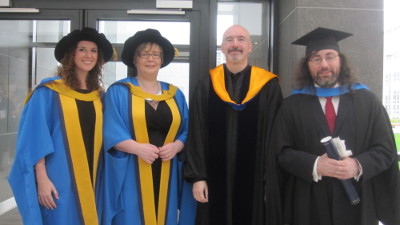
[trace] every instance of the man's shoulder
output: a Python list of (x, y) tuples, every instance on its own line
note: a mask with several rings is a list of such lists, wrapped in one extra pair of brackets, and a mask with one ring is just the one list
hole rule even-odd
[(378, 107), (378, 108), (383, 106), (381, 98), (380, 100), (377, 95), (371, 91), (366, 89), (361, 89), (359, 90), (355, 90), (349, 93), (352, 97), (352, 100), (354, 104), (356, 104), (357, 107), (366, 109), (367, 108), (374, 108)]
[(359, 89), (357, 90), (352, 90), (350, 93), (362, 96), (372, 96), (376, 97), (376, 96), (373, 92), (368, 89)]
[(347, 95), (352, 95), (354, 100), (359, 100), (359, 101), (367, 103), (373, 101), (377, 102), (381, 102), (377, 95), (368, 89), (361, 89), (357, 90), (353, 90), (346, 94)]
[(260, 72), (270, 74), (274, 74), (272, 72), (268, 71), (268, 70), (257, 66), (251, 65), (248, 66), (253, 70), (256, 70)]
[(298, 94), (293, 94), (291, 95), (286, 97), (282, 100), (282, 104), (281, 107), (287, 110), (292, 110), (296, 112), (310, 107), (311, 106), (309, 105), (314, 103), (314, 101), (318, 101), (318, 97), (314, 96), (316, 95)]

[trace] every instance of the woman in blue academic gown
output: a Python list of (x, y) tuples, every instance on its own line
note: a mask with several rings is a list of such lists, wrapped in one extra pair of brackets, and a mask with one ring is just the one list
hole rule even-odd
[(104, 197), (98, 201), (101, 222), (105, 225), (111, 224), (120, 225), (128, 224), (133, 225), (161, 225), (194, 224), (195, 201), (192, 196), (190, 184), (183, 182), (182, 173), (183, 156), (182, 152), (187, 135), (188, 123), (188, 110), (185, 98), (182, 92), (174, 85), (163, 82), (157, 80), (159, 69), (166, 66), (173, 60), (175, 52), (173, 45), (156, 30), (148, 29), (137, 33), (125, 41), (121, 60), (129, 67), (134, 68), (134, 76), (116, 82), (108, 89), (104, 102), (104, 147), (105, 151), (104, 178), (101, 182), (98, 190)]
[(98, 225), (98, 217), (95, 202), (94, 188), (97, 175), (98, 160), (102, 143), (102, 126), (103, 120), (101, 96), (101, 73), (103, 64), (109, 60), (114, 52), (111, 44), (104, 35), (91, 28), (84, 28), (70, 33), (59, 41), (55, 49), (55, 58), (62, 64), (59, 68), (58, 76), (44, 79), (27, 98), (20, 123), (15, 161), (9, 176), (9, 182), (13, 191), (20, 212), (25, 225), (39, 225), (43, 224), (54, 225)]

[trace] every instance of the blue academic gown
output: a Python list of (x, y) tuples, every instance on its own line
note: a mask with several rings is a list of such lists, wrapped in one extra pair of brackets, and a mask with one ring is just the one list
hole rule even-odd
[[(16, 153), (15, 160), (8, 178), (9, 182), (14, 194), (24, 225), (39, 225), (43, 224), (54, 225), (83, 225), (82, 215), (77, 198), (75, 187), (75, 181), (71, 173), (69, 165), (70, 161), (66, 152), (65, 137), (58, 93), (43, 85), (61, 78), (58, 77), (44, 79), (33, 93), (29, 100), (25, 106), (20, 121)], [(39, 204), (37, 193), (34, 165), (43, 157), (46, 157), (46, 163), (47, 175), (57, 189), (59, 196), (58, 200), (54, 198), (57, 208), (53, 210), (49, 210)]]
[[(139, 189), (140, 185), (138, 180), (138, 163), (136, 155), (126, 153), (112, 149), (116, 144), (129, 139), (134, 139), (135, 135), (131, 128), (131, 118), (128, 101), (131, 94), (125, 83), (130, 83), (138, 87), (138, 82), (136, 78), (127, 78), (117, 82), (109, 88), (104, 99), (104, 125), (103, 129), (104, 141), (104, 165), (100, 165), (103, 177), (99, 180), (97, 190), (96, 188), (97, 195), (102, 195), (104, 198), (97, 198), (97, 205), (99, 212), (99, 221), (104, 225), (114, 224), (117, 225), (140, 225), (145, 224), (142, 211), (141, 195)], [(182, 170), (183, 162), (177, 154), (171, 161), (171, 171), (169, 193), (169, 197), (167, 205), (166, 225), (178, 225), (176, 224), (189, 225), (194, 224), (196, 207), (196, 203), (193, 197), (191, 184), (184, 182), (182, 175)], [(183, 93), (178, 89), (174, 98), (179, 109), (182, 121), (175, 139), (185, 143), (187, 135), (188, 125), (188, 110)], [(168, 90), (170, 84), (161, 82), (162, 90)]]

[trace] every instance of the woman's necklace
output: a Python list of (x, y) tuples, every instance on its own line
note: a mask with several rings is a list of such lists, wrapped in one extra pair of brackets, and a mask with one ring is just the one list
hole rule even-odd
[[(157, 80), (157, 90), (156, 95), (160, 95), (162, 94), (161, 85)], [(147, 102), (151, 103), (156, 102), (156, 100), (149, 98), (144, 98)], [(138, 80), (139, 81), (139, 85), (142, 86), (140, 81)]]
[[(157, 101), (150, 98), (146, 98), (144, 99), (148, 102), (152, 102), (150, 103), (155, 102)], [(160, 89), (160, 87), (156, 94), (157, 95), (161, 95), (162, 93), (162, 91)]]

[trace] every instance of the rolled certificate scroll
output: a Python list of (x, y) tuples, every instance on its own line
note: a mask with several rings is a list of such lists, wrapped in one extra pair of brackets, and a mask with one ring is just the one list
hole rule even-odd
[[(333, 144), (331, 135), (326, 137), (322, 139), (321, 138), (321, 142), (324, 146), (327, 153), (328, 157), (337, 160), (342, 160), (342, 159), (337, 150), (335, 145)], [(345, 179), (347, 180), (341, 180), (343, 186), (345, 190), (352, 205), (357, 205), (360, 201), (358, 194), (355, 189), (350, 179)]]

